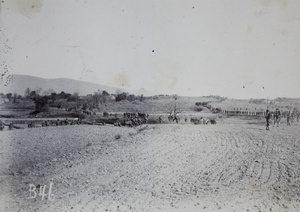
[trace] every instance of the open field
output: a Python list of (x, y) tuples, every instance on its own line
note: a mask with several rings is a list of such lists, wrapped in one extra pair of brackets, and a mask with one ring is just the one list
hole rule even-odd
[[(172, 124), (154, 125), (144, 125), (136, 128), (82, 125), (24, 129), (1, 132), (0, 149), (0, 176), (1, 194), (0, 211), (139, 211), (297, 211), (300, 207), (300, 142), (299, 123), (294, 123), (290, 128), (285, 125), (266, 131), (263, 124), (249, 124), (243, 119), (232, 123), (225, 122), (215, 125)], [(30, 199), (29, 184), (40, 185), (47, 185), (45, 198), (42, 202), (41, 196)], [(51, 192), (56, 198), (52, 201), (48, 200), (48, 191), (50, 182), (54, 183)]]

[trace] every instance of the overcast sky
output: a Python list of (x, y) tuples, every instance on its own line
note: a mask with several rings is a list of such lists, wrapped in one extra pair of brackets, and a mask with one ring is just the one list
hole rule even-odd
[(68, 78), (84, 80), (112, 86), (122, 86), (127, 89), (142, 91), (144, 89), (160, 93), (194, 96), (211, 95), (219, 95), (231, 98), (266, 98), (287, 97), (300, 97), (300, 1), (296, 0), (76, 0), (4, 0), (1, 4), (1, 46), (7, 46), (6, 50), (1, 49), (1, 73), (4, 72), (3, 59), (11, 74), (22, 74), (48, 78)]

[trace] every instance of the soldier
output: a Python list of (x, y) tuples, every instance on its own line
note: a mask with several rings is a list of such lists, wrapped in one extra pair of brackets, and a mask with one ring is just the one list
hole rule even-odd
[(4, 124), (0, 118), (0, 130), (3, 130), (5, 125)]
[(291, 112), (289, 110), (287, 113), (287, 126), (291, 126), (290, 120)]
[(159, 116), (159, 123), (162, 123), (162, 118), (163, 117)]
[(280, 122), (281, 118), (281, 114), (278, 108), (277, 107), (274, 115), (274, 126), (277, 122), (277, 127), (279, 127)]
[(270, 117), (271, 115), (269, 110), (267, 108), (266, 113), (266, 117), (265, 115), (266, 121), (266, 130), (269, 130), (270, 121)]
[(14, 127), (12, 123), (10, 123), (9, 126), (9, 130), (12, 130)]
[(142, 124), (142, 118), (140, 116), (138, 119), (137, 117), (138, 125), (140, 125)]
[(174, 117), (170, 114), (168, 117), (169, 122), (171, 122), (173, 118)]
[(29, 128), (35, 127), (34, 123), (32, 122), (31, 121), (28, 125), (28, 129)]

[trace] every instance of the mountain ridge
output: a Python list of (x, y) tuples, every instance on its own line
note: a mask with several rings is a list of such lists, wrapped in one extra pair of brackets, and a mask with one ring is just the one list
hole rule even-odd
[[(28, 87), (31, 90), (36, 90), (40, 88), (42, 89), (41, 94), (45, 91), (47, 91), (50, 89), (54, 90), (54, 92), (59, 93), (62, 91), (72, 94), (76, 92), (83, 96), (89, 94), (93, 94), (98, 90), (102, 91), (106, 91), (111, 94), (113, 94), (117, 91), (126, 92), (131, 94), (149, 96), (159, 95), (158, 93), (154, 93), (146, 90), (142, 93), (137, 91), (133, 91), (128, 89), (98, 84), (97, 83), (67, 78), (44, 78), (36, 76), (17, 74), (12, 74), (10, 78), (10, 82), (6, 86), (0, 83), (0, 93), (16, 93), (23, 96), (25, 91)], [(284, 99), (285, 101), (300, 102), (300, 98), (282, 97), (278, 97), (273, 99), (259, 98), (250, 98), (246, 100), (255, 99), (264, 99), (269, 101), (272, 100), (277, 100)], [(190, 98), (201, 97), (199, 96), (184, 96), (187, 97), (192, 97)], [(170, 93), (169, 96), (173, 96)], [(229, 99), (233, 99), (235, 98), (227, 98)], [(243, 100), (241, 99), (235, 99), (237, 100)]]
[(48, 79), (34, 76), (17, 74), (13, 74), (11, 81), (8, 85), (0, 85), (1, 91), (3, 93), (16, 93), (22, 95), (28, 87), (31, 90), (36, 90), (40, 88), (42, 89), (42, 92), (51, 89), (58, 93), (62, 91), (69, 93), (73, 93), (77, 92), (82, 95), (92, 94), (98, 90), (104, 90), (110, 93), (114, 93), (119, 90), (126, 92), (130, 92), (126, 89), (103, 85), (95, 83), (78, 80), (67, 78), (56, 78)]

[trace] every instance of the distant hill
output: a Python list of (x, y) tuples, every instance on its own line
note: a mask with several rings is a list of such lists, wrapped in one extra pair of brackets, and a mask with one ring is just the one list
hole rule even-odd
[(94, 83), (87, 82), (76, 80), (63, 78), (51, 79), (46, 79), (32, 76), (24, 75), (12, 75), (12, 79), (10, 84), (6, 86), (0, 85), (0, 92), (5, 93), (16, 93), (22, 95), (24, 94), (25, 89), (30, 88), (30, 90), (36, 90), (40, 88), (43, 89), (41, 93), (50, 89), (52, 89), (57, 93), (62, 91), (73, 94), (74, 92), (78, 92), (81, 95), (93, 94), (98, 89), (102, 91), (104, 90), (110, 93), (115, 93), (118, 88), (114, 87), (106, 86)]

